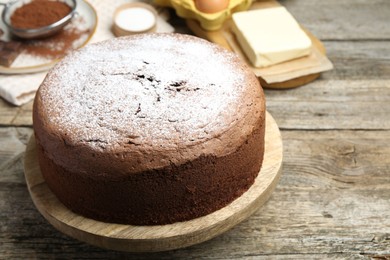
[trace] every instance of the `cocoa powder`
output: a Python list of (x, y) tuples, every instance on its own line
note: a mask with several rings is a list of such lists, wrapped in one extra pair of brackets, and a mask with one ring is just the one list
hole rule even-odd
[(81, 28), (86, 21), (81, 17), (76, 17), (60, 32), (50, 37), (42, 39), (28, 40), (21, 40), (22, 48), (25, 54), (28, 54), (37, 57), (45, 58), (50, 60), (57, 59), (61, 58), (73, 50), (78, 48), (90, 33), (89, 29)]
[(10, 19), (12, 26), (16, 28), (25, 29), (32, 29), (47, 26), (54, 23), (58, 21), (67, 15), (71, 12), (71, 7), (63, 2), (58, 1), (42, 0), (35, 0), (23, 5), (15, 10)]

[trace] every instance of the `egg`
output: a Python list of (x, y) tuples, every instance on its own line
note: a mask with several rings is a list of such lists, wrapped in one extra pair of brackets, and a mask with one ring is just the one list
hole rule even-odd
[(195, 5), (197, 9), (201, 12), (208, 13), (214, 13), (219, 12), (227, 8), (228, 8), (229, 2), (229, 0), (195, 0)]

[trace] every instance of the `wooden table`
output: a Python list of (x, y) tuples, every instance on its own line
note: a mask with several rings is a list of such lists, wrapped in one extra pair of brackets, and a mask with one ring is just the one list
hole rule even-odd
[(295, 0), (281, 1), (302, 25), (323, 41), (335, 69), (324, 74), (313, 83), (292, 90), (266, 90), (268, 111), (273, 115), (281, 129), (284, 145), (284, 161), (282, 178), (270, 200), (250, 218), (226, 233), (210, 241), (189, 248), (168, 252), (148, 254), (133, 254), (108, 251), (88, 245), (68, 237), (55, 230), (35, 209), (26, 187), (23, 170), (23, 157), (27, 141), (32, 133), (31, 124), (31, 103), (18, 108), (0, 101), (0, 259), (90, 258), (103, 259), (113, 258), (162, 259), (178, 258), (193, 259), (205, 258), (224, 259), (266, 259), (270, 258), (289, 259), (390, 259), (390, 0), (365, 1), (347, 0)]

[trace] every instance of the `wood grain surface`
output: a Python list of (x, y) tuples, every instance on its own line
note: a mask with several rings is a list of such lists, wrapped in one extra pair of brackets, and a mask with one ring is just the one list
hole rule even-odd
[[(335, 66), (334, 70), (322, 74), (320, 78), (305, 86), (290, 90), (266, 90), (267, 108), (281, 128), (284, 150), (283, 175), (275, 191), (267, 203), (251, 217), (231, 230), (207, 242), (184, 249), (161, 253), (139, 254), (122, 253), (98, 248), (78, 241), (60, 233), (46, 221), (35, 208), (31, 200), (24, 180), (23, 167), (23, 154), (31, 131), (31, 110), (13, 107), (0, 100), (0, 259), (211, 259), (390, 259), (390, 86), (390, 0), (329, 0), (284, 0), (280, 3), (285, 5), (299, 22), (324, 43), (328, 56)], [(188, 32), (179, 19), (173, 18), (173, 23), (180, 32)]]

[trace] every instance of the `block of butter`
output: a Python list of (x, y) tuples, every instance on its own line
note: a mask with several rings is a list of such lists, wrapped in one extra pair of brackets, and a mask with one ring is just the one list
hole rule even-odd
[(254, 67), (264, 67), (279, 63), (304, 56), (310, 53), (312, 43), (310, 39), (302, 29), (291, 14), (283, 7), (270, 8), (254, 10), (243, 12), (234, 13), (232, 17), (233, 23), (232, 30), (236, 37), (242, 49)]

